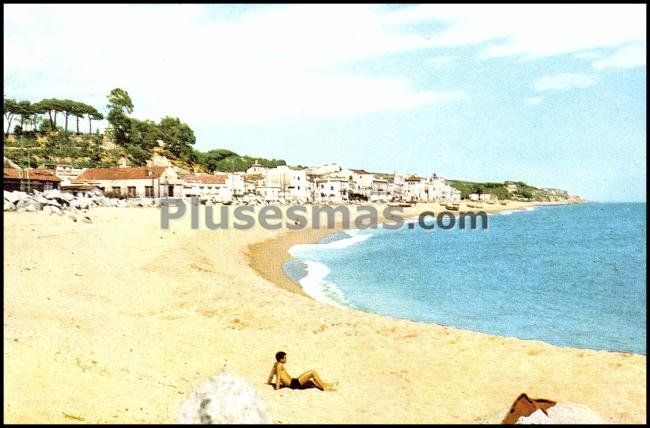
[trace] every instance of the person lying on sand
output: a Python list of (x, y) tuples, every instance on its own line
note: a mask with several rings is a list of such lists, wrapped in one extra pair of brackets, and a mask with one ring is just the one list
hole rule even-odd
[[(284, 366), (287, 360), (286, 353), (281, 351), (275, 354), (276, 361), (274, 364), (268, 379), (267, 383), (274, 386), (274, 389), (278, 389), (282, 386), (286, 386), (292, 389), (305, 389), (310, 381), (318, 388), (324, 391), (331, 391), (335, 389), (339, 382), (329, 383), (323, 382), (315, 370), (310, 370), (302, 374), (298, 378), (293, 378), (289, 375)], [(275, 375), (275, 384), (272, 383), (273, 378)]]

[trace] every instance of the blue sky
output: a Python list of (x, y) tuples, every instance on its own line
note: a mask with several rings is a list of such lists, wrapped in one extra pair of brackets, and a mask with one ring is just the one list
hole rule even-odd
[(598, 201), (646, 201), (646, 5), (265, 5), (4, 5), (4, 96), (35, 101), (48, 97), (74, 98), (104, 109), (108, 92), (115, 87), (127, 89), (135, 105), (134, 116), (158, 121), (164, 115), (177, 116), (195, 130), (198, 149), (226, 148), (244, 154), (285, 159), (289, 164), (314, 165), (338, 161), (342, 166), (380, 172), (413, 172), (427, 176), (434, 172), (445, 177), (485, 181), (521, 180), (540, 187), (559, 187)]

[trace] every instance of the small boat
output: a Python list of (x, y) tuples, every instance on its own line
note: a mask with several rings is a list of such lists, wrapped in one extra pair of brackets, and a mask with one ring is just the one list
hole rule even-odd
[(500, 204), (505, 206), (506, 204), (507, 206), (507, 202), (506, 201), (502, 201), (501, 203), (500, 201)]
[(459, 211), (459, 204), (454, 204), (452, 205), (446, 204), (445, 207), (447, 210), (454, 211)]

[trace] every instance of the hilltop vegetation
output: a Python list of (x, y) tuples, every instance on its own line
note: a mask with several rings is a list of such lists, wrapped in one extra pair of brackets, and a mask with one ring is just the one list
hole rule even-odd
[[(132, 166), (143, 166), (155, 151), (169, 158), (175, 165), (188, 169), (205, 172), (222, 171), (245, 171), (257, 160), (262, 166), (273, 167), (286, 164), (284, 160), (256, 158), (240, 155), (229, 150), (219, 149), (202, 152), (193, 148), (197, 140), (192, 129), (178, 118), (166, 116), (157, 122), (150, 120), (140, 120), (130, 116), (135, 107), (127, 91), (117, 87), (109, 93), (106, 118), (109, 124), (105, 131), (92, 133), (92, 120), (103, 120), (105, 116), (94, 107), (78, 101), (67, 99), (44, 99), (38, 102), (22, 101), (18, 102), (13, 99), (4, 98), (4, 113), (7, 123), (4, 141), (4, 156), (20, 166), (52, 168), (57, 164), (64, 163), (76, 167), (104, 167), (117, 166), (120, 159), (126, 158)], [(88, 133), (81, 133), (79, 123), (83, 118), (88, 120)], [(75, 133), (69, 131), (70, 117), (76, 120)], [(64, 117), (64, 126), (60, 127), (59, 114)], [(9, 131), (14, 123), (13, 134)]]
[(501, 200), (507, 199), (516, 200), (545, 201), (563, 200), (569, 198), (568, 191), (557, 189), (549, 189), (539, 188), (532, 186), (520, 181), (506, 181), (502, 183), (492, 182), (474, 182), (459, 180), (446, 180), (450, 185), (460, 191), (462, 199), (467, 199), (471, 193), (486, 194), (491, 194), (496, 196)]

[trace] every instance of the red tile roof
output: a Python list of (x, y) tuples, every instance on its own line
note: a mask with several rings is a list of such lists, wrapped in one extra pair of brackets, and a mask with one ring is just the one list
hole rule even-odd
[(168, 167), (115, 167), (113, 168), (89, 168), (80, 174), (74, 182), (80, 182), (96, 180), (116, 180), (139, 179), (152, 179), (159, 178)]
[(351, 169), (352, 172), (358, 174), (370, 174), (370, 173), (362, 169)]
[(187, 183), (212, 184), (226, 184), (227, 175), (209, 175), (187, 174), (181, 176), (181, 179)]
[(409, 176), (411, 177), (407, 177), (406, 176), (405, 181), (421, 181), (421, 178), (417, 176), (413, 175)]
[(35, 181), (41, 181), (60, 182), (61, 180), (53, 173), (47, 170), (41, 169), (26, 169), (4, 168), (4, 173), (3, 177), (6, 179), (27, 179)]

